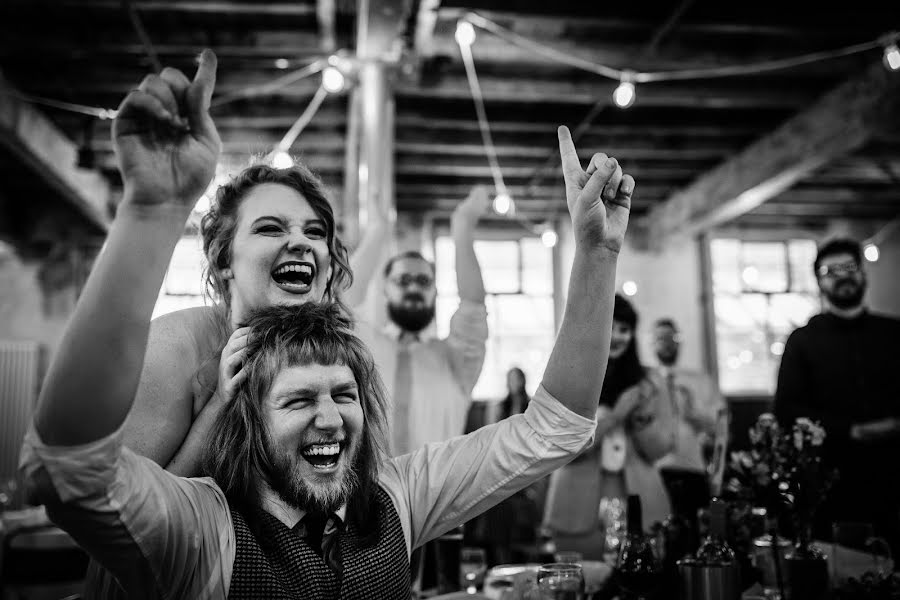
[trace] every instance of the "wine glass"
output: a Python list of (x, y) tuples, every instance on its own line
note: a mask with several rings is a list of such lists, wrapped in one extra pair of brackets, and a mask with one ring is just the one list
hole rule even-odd
[(469, 594), (475, 594), (483, 585), (487, 568), (487, 564), (485, 550), (481, 548), (467, 547), (463, 547), (460, 553), (460, 587)]
[(538, 571), (537, 582), (541, 600), (582, 600), (584, 596), (585, 583), (582, 568), (579, 564), (563, 563), (551, 563), (542, 565)]

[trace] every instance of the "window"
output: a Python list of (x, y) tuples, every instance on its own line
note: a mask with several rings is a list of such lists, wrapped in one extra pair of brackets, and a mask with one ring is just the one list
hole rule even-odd
[(203, 296), (203, 269), (206, 262), (200, 238), (194, 235), (186, 235), (177, 242), (153, 314), (153, 318), (167, 313), (186, 308), (205, 305), (205, 300)]
[[(533, 393), (540, 381), (553, 344), (555, 333), (554, 319), (552, 250), (544, 246), (539, 239), (530, 237), (517, 240), (479, 240), (475, 242), (475, 251), (480, 264), (487, 294), (486, 302), (489, 332), (484, 367), (473, 392), (473, 398), (481, 400), (501, 399), (507, 393), (506, 372), (516, 365), (526, 373), (528, 392)], [(450, 319), (459, 302), (456, 282), (454, 244), (451, 237), (441, 236), (436, 239), (435, 253), (437, 297), (436, 306), (436, 326), (438, 335), (442, 337), (448, 335)]]
[(805, 324), (810, 317), (820, 310), (818, 290), (812, 269), (817, 247), (812, 240), (795, 240), (772, 242), (753, 242), (734, 239), (715, 239), (710, 241), (719, 381), (722, 392), (728, 394), (773, 394), (775, 387), (778, 367), (786, 338), (796, 328)]

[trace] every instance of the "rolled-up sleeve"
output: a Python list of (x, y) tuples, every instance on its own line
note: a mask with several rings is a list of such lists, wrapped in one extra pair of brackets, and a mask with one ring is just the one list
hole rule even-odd
[(487, 312), (484, 304), (463, 300), (452, 317), (450, 322), (449, 333), (446, 342), (451, 348), (453, 370), (459, 382), (467, 394), (471, 394), (481, 372), (484, 363), (486, 351), (486, 342), (488, 337)]
[(412, 453), (391, 460), (383, 471), (382, 484), (393, 498), (401, 517), (409, 549), (413, 549), (474, 517), (568, 462), (592, 442), (596, 421), (574, 413), (540, 387), (524, 413), (441, 443), (432, 443)]
[(227, 503), (220, 489), (209, 478), (187, 479), (170, 474), (150, 460), (135, 454), (123, 446), (121, 431), (91, 443), (72, 447), (56, 447), (44, 445), (33, 425), (25, 436), (20, 462), (20, 469), (33, 492), (46, 507), (51, 520), (67, 532), (95, 559), (117, 579), (130, 598), (184, 597), (201, 598), (226, 598), (235, 554), (235, 540)]

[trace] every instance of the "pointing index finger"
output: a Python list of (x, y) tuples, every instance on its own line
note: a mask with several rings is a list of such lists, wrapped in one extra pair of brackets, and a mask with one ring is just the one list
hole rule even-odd
[(201, 53), (199, 60), (199, 65), (192, 84), (199, 87), (201, 91), (202, 109), (206, 111), (209, 107), (216, 81), (217, 59), (215, 53), (208, 49), (204, 49)]
[(568, 187), (576, 184), (578, 179), (583, 173), (571, 135), (568, 128), (561, 125), (558, 129), (558, 134), (560, 154), (564, 178)]

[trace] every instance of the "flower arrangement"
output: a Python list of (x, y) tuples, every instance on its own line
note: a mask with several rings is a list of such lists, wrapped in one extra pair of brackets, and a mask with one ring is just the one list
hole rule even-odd
[(826, 433), (822, 426), (807, 418), (798, 418), (789, 432), (783, 431), (773, 414), (763, 413), (749, 431), (751, 446), (749, 451), (732, 452), (725, 476), (725, 493), (733, 498), (749, 501), (768, 510), (770, 514), (778, 515), (790, 510), (794, 517), (795, 533), (802, 543), (807, 543), (813, 516), (835, 480), (835, 473), (822, 464), (822, 448)]

